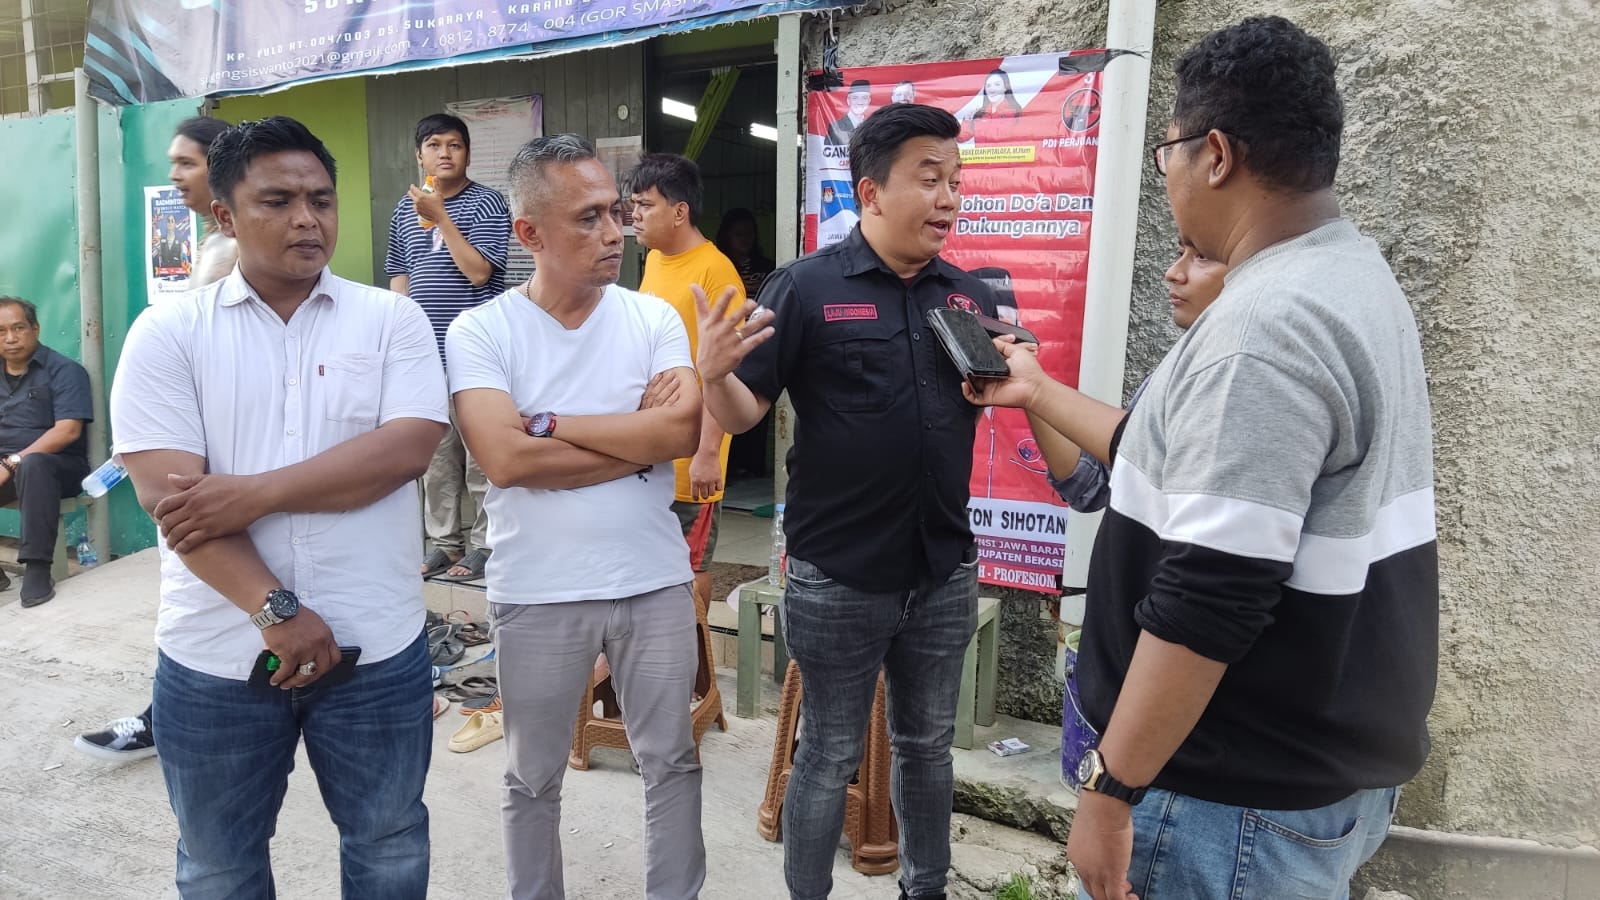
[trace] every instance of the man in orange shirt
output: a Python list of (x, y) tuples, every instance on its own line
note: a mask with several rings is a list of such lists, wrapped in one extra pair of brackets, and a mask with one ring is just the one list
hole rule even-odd
[[(637, 241), (649, 250), (639, 291), (664, 299), (675, 309), (687, 328), (692, 358), (698, 353), (698, 324), (692, 287), (698, 284), (707, 296), (718, 297), (725, 288), (733, 288), (737, 296), (728, 309), (739, 310), (746, 296), (737, 267), (695, 226), (703, 202), (703, 185), (696, 163), (676, 154), (646, 154), (628, 179)], [(709, 568), (716, 543), (717, 527), (727, 468), (730, 437), (710, 414), (704, 414), (699, 448), (693, 457), (675, 460), (676, 488), (674, 506), (688, 542), (698, 595), (709, 599), (710, 581)]]

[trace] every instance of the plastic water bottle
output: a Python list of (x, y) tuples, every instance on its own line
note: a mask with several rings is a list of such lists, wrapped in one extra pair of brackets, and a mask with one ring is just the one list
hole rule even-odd
[(774, 512), (772, 531), (772, 539), (768, 577), (769, 583), (773, 586), (782, 588), (785, 584), (786, 542), (783, 526), (785, 504), (776, 504)]
[(84, 568), (90, 568), (98, 565), (98, 555), (87, 533), (81, 536), (76, 545), (76, 551), (79, 564)]
[(114, 486), (125, 478), (127, 473), (126, 469), (120, 464), (118, 456), (113, 456), (82, 480), (82, 490), (93, 498), (97, 499), (106, 495)]

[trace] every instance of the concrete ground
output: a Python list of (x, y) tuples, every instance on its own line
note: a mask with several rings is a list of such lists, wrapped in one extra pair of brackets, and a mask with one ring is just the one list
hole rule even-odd
[[(176, 829), (155, 759), (114, 766), (83, 756), (71, 746), (76, 733), (142, 709), (149, 699), (158, 568), (154, 550), (87, 571), (59, 585), (57, 598), (39, 608), (21, 609), (14, 589), (0, 596), (0, 763), (7, 776), (0, 785), (0, 898), (148, 898), (176, 896), (172, 883)], [(705, 767), (704, 826), (709, 866), (705, 900), (783, 897), (782, 847), (762, 839), (754, 830), (774, 738), (772, 713), (750, 720), (732, 717), (733, 678), (720, 673), (731, 728), (709, 733), (701, 748)], [(448, 753), (445, 741), (466, 720), (452, 710), (436, 722), (435, 756), (427, 787), (433, 845), (432, 896), (445, 898), (498, 896), (504, 889), (498, 806), (503, 743), (468, 754)], [(565, 784), (564, 849), (569, 897), (591, 900), (642, 897), (642, 804), (640, 783), (619, 751), (599, 750), (589, 772), (569, 771)], [(281, 897), (337, 897), (337, 840), (302, 754), (289, 788), (273, 849)], [(1062, 885), (1059, 844), (1042, 836), (958, 816), (952, 898), (988, 897), (1014, 871), (1040, 871), (1041, 882)], [(1048, 729), (1025, 738), (1046, 743), (1036, 753), (1001, 761), (982, 750), (960, 755), (957, 774), (966, 779), (982, 769), (1035, 787), (1052, 775)], [(894, 876), (869, 878), (852, 871), (842, 851), (835, 866), (837, 900), (876, 900), (898, 896)], [(984, 740), (1026, 727), (1007, 721), (984, 731)]]

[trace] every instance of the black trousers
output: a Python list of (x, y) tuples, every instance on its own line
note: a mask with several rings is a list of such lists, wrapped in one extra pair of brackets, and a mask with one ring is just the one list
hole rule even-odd
[[(0, 505), (17, 504), (22, 519), (18, 561), (52, 562), (59, 525), (61, 500), (76, 497), (81, 491), (81, 482), (89, 473), (88, 461), (82, 457), (45, 453), (34, 453), (23, 457), (16, 474), (0, 486)], [(16, 450), (2, 450), (0, 456), (8, 455)]]

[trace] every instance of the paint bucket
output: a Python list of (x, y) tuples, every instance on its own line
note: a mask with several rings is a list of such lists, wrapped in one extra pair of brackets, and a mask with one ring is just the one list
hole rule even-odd
[(1068, 633), (1065, 640), (1065, 666), (1066, 680), (1064, 693), (1061, 765), (1061, 779), (1063, 784), (1076, 792), (1079, 788), (1076, 773), (1079, 762), (1086, 752), (1097, 745), (1100, 736), (1089, 723), (1084, 715), (1079, 697), (1077, 674), (1077, 659), (1082, 630), (1075, 630)]

